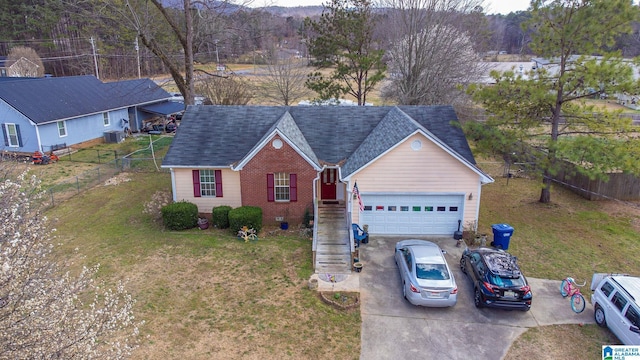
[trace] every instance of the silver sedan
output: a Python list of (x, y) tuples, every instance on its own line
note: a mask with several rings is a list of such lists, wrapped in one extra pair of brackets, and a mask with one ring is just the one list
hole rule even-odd
[(395, 260), (401, 276), (404, 297), (412, 304), (431, 307), (449, 307), (456, 305), (458, 289), (454, 278), (444, 257), (444, 253), (437, 244), (429, 241), (409, 239), (398, 242), (395, 247)]

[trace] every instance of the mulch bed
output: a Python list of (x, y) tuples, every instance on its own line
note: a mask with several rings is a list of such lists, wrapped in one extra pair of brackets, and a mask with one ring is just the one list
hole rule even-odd
[(347, 310), (352, 309), (360, 306), (359, 295), (361, 295), (357, 292), (318, 292), (322, 301), (339, 309), (343, 310)]

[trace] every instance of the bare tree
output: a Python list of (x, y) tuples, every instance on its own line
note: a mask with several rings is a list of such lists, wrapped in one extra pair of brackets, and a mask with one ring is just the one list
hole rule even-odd
[(0, 168), (0, 228), (0, 353), (1, 359), (120, 359), (128, 356), (135, 347), (135, 336), (137, 332), (131, 311), (134, 301), (120, 282), (115, 290), (104, 288), (92, 279), (98, 268), (83, 268), (76, 277), (62, 271), (62, 264), (56, 261), (53, 253), (52, 230), (48, 226), (47, 219), (36, 210), (39, 199), (36, 179), (27, 177), (27, 172), (14, 176), (9, 162), (3, 162)]
[(260, 95), (268, 101), (276, 102), (276, 104), (288, 106), (294, 102), (310, 95), (311, 91), (305, 86), (308, 70), (300, 56), (291, 57), (288, 53), (282, 57), (279, 56), (277, 50), (273, 48), (270, 52), (267, 58), (266, 75), (263, 77), (258, 89)]
[(245, 105), (254, 97), (253, 92), (253, 85), (244, 79), (232, 74), (230, 77), (212, 77), (199, 81), (196, 87), (197, 92), (208, 98), (204, 104), (217, 105)]
[(465, 22), (482, 14), (482, 0), (382, 0), (382, 6), (389, 8), (389, 22), (388, 31), (391, 39), (390, 64), (390, 81), (383, 93), (401, 104), (414, 105), (425, 104), (455, 104), (463, 98), (464, 93), (458, 89), (458, 85), (463, 85), (477, 80), (484, 71), (479, 57), (473, 45), (478, 42), (474, 34), (469, 31)]
[[(135, 30), (143, 45), (156, 55), (167, 68), (179, 90), (183, 95), (186, 104), (193, 104), (195, 95), (194, 56), (197, 23), (215, 23), (233, 3), (229, 1), (199, 0), (107, 0), (112, 11), (129, 23), (131, 28)], [(179, 44), (180, 55), (176, 56), (174, 44)], [(205, 29), (215, 29), (215, 26), (209, 26)], [(244, 6), (251, 1), (243, 1)], [(199, 39), (200, 47), (204, 40)], [(214, 41), (215, 34), (210, 41)]]
[(496, 61), (498, 55), (500, 51), (506, 49), (504, 45), (504, 40), (507, 26), (506, 22), (503, 17), (494, 15), (488, 17), (489, 21), (489, 25), (491, 28), (491, 37), (489, 47), (488, 49), (493, 57), (492, 61)]
[(8, 69), (7, 75), (14, 77), (40, 77), (44, 76), (44, 66), (40, 57), (34, 49), (27, 47), (17, 46), (12, 48), (8, 55), (5, 63)]

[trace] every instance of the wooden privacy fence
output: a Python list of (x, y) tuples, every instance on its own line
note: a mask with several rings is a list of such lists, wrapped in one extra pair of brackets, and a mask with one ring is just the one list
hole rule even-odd
[(626, 201), (635, 201), (640, 200), (640, 178), (631, 174), (619, 173), (608, 173), (609, 181), (597, 180), (592, 180), (587, 176), (579, 173), (574, 169), (575, 165), (565, 162), (563, 168), (553, 179), (562, 186), (567, 188), (589, 200), (595, 200), (616, 199)]

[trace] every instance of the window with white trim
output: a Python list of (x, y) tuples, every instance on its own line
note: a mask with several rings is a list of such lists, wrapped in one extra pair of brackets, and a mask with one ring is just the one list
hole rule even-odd
[(5, 124), (6, 126), (7, 139), (8, 141), (9, 147), (19, 147), (19, 142), (17, 128), (15, 124)]
[(66, 121), (59, 121), (57, 122), (58, 132), (60, 137), (64, 137), (67, 136)]
[(274, 173), (274, 181), (275, 201), (290, 201), (290, 178), (288, 173)]
[(214, 170), (200, 170), (200, 192), (202, 197), (216, 197), (216, 191), (215, 174)]
[(103, 122), (104, 126), (108, 126), (110, 125), (110, 121), (109, 114), (110, 113), (106, 112), (104, 113), (103, 114)]

